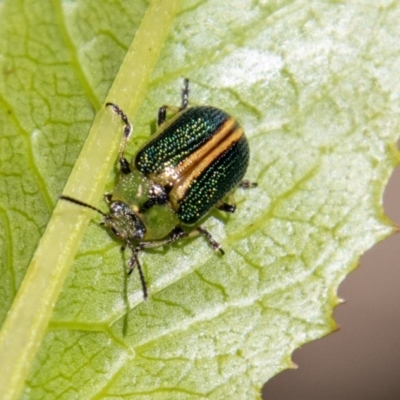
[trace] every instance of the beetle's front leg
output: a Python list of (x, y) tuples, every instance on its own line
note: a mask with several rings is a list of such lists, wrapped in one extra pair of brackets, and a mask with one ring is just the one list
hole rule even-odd
[(188, 235), (183, 229), (179, 227), (175, 227), (169, 234), (167, 238), (165, 239), (152, 241), (144, 242), (139, 243), (136, 248), (137, 252), (144, 249), (148, 249), (160, 247), (165, 245), (168, 244), (172, 243), (181, 238), (188, 237)]
[(173, 242), (188, 235), (180, 228), (176, 226), (170, 233), (167, 239), (157, 241), (141, 242), (135, 247), (128, 239), (125, 243), (121, 248), (123, 251), (125, 247), (129, 247), (131, 251), (131, 257), (128, 263), (128, 275), (131, 275), (134, 269), (137, 267), (139, 274), (141, 282), (143, 294), (144, 299), (146, 300), (148, 296), (147, 286), (143, 271), (138, 257), (140, 251), (151, 248), (156, 248)]
[(186, 233), (183, 229), (178, 226), (171, 231), (167, 239), (155, 242), (142, 242), (143, 248), (153, 248), (161, 246), (167, 244), (172, 243), (179, 239), (184, 238), (188, 238), (195, 237), (199, 235), (204, 236), (213, 250), (218, 251), (224, 256), (225, 253), (220, 244), (213, 238), (211, 234), (205, 227), (199, 226), (188, 233)]
[(140, 243), (135, 248), (133, 245), (130, 241), (127, 241), (125, 245), (123, 247), (125, 250), (125, 246), (130, 248), (131, 252), (131, 257), (129, 261), (128, 262), (128, 272), (127, 270), (128, 275), (131, 275), (136, 266), (138, 270), (141, 283), (144, 301), (148, 298), (147, 284), (145, 279), (141, 265), (139, 261), (138, 256), (139, 253), (143, 248)]
[(111, 107), (114, 112), (119, 115), (124, 124), (124, 131), (123, 136), (120, 147), (119, 156), (119, 160), (120, 170), (122, 174), (127, 174), (131, 172), (131, 169), (129, 163), (124, 156), (124, 152), (126, 148), (128, 140), (132, 131), (132, 126), (127, 116), (116, 104), (112, 103), (106, 103), (106, 107)]
[(166, 120), (167, 114), (167, 110), (168, 110), (174, 114), (178, 113), (181, 109), (180, 107), (167, 105), (163, 105), (158, 109), (157, 122), (157, 126), (159, 126), (163, 124)]

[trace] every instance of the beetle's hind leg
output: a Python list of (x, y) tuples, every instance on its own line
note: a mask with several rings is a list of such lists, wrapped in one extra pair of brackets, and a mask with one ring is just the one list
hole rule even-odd
[(181, 97), (181, 105), (180, 107), (165, 105), (161, 106), (158, 111), (157, 121), (157, 125), (159, 126), (163, 124), (166, 120), (167, 109), (174, 113), (177, 113), (187, 108), (189, 103), (189, 79), (185, 77)]
[(229, 196), (228, 203), (226, 202), (219, 202), (216, 206), (217, 209), (224, 212), (229, 213), (234, 213), (236, 210), (236, 204), (234, 199), (234, 195), (231, 193)]
[(258, 186), (258, 183), (256, 182), (252, 182), (248, 180), (242, 180), (239, 184), (238, 188), (247, 189), (253, 188)]
[(124, 124), (124, 129), (123, 136), (120, 147), (119, 156), (119, 160), (120, 170), (122, 174), (127, 174), (131, 172), (129, 163), (124, 156), (124, 152), (126, 148), (128, 140), (132, 131), (132, 126), (127, 116), (116, 104), (112, 103), (106, 103), (106, 107), (111, 107), (114, 112), (119, 115)]
[(187, 233), (187, 237), (193, 237), (198, 235), (202, 235), (207, 241), (214, 251), (219, 251), (223, 256), (225, 253), (220, 244), (214, 239), (209, 231), (205, 228), (201, 226), (199, 226), (193, 230), (188, 234)]
[(229, 204), (224, 202), (216, 208), (219, 210), (228, 213), (234, 213), (236, 210), (236, 204)]
[[(234, 199), (234, 195), (231, 193), (229, 196), (229, 203), (223, 202), (217, 204), (216, 208), (221, 211), (228, 213), (234, 213), (236, 210), (236, 204)], [(244, 180), (239, 183), (238, 187), (244, 189), (248, 189), (253, 188), (258, 186), (259, 185), (255, 182), (251, 182), (248, 180)]]
[(138, 255), (141, 250), (155, 248), (172, 243), (182, 238), (191, 238), (199, 235), (203, 235), (213, 249), (213, 250), (218, 251), (223, 255), (225, 254), (219, 243), (214, 239), (209, 231), (200, 225), (189, 233), (186, 233), (181, 227), (177, 227), (172, 230), (166, 239), (154, 241), (142, 242), (135, 246), (128, 240), (121, 248), (122, 252), (127, 247), (129, 247), (132, 253), (128, 265), (128, 269), (127, 273), (130, 275), (136, 267), (138, 270), (141, 282), (144, 299), (147, 299), (148, 295), (147, 286), (142, 268), (139, 260)]

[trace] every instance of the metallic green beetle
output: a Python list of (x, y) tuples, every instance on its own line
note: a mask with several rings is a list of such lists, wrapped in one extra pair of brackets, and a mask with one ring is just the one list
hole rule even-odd
[[(185, 78), (182, 93), (182, 102), (180, 107), (162, 106), (158, 112), (158, 131), (138, 152), (130, 164), (124, 157), (124, 152), (132, 127), (123, 111), (114, 103), (107, 103), (121, 118), (124, 124), (124, 134), (119, 155), (120, 175), (119, 181), (112, 194), (105, 194), (105, 199), (109, 205), (110, 213), (106, 214), (95, 207), (66, 195), (59, 198), (98, 211), (103, 217), (101, 223), (112, 231), (115, 236), (123, 242), (122, 251), (127, 247), (133, 252), (128, 263), (130, 274), (137, 266), (141, 281), (144, 298), (147, 298), (147, 286), (137, 254), (143, 249), (159, 247), (185, 237), (192, 237), (200, 234), (205, 237), (213, 249), (224, 253), (220, 245), (203, 226), (192, 227), (215, 207), (226, 212), (234, 212), (236, 208), (233, 198), (233, 192), (238, 186), (248, 188), (256, 185), (242, 180), (247, 170), (249, 159), (249, 146), (243, 130), (236, 120), (225, 112), (217, 108), (209, 106), (188, 107), (189, 89), (189, 81)], [(175, 116), (166, 121), (167, 108), (175, 112)], [(229, 203), (223, 202), (227, 198)]]

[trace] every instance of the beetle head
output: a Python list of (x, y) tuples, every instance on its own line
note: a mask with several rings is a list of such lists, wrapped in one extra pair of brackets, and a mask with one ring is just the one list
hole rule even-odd
[(146, 230), (144, 225), (137, 213), (134, 212), (126, 203), (119, 201), (115, 201), (110, 204), (110, 214), (103, 215), (103, 218), (100, 224), (106, 226), (114, 233), (116, 237), (126, 242), (133, 240), (139, 241), (143, 240)]

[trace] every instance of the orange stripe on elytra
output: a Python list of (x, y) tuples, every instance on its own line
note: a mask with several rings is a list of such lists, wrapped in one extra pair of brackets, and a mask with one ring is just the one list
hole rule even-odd
[(221, 130), (214, 135), (212, 139), (186, 159), (180, 164), (184, 164), (184, 168), (177, 170), (173, 188), (169, 194), (170, 201), (171, 201), (174, 208), (178, 206), (179, 200), (183, 198), (191, 183), (197, 178), (223, 153), (228, 149), (242, 137), (244, 133), (242, 129), (233, 118), (229, 118), (224, 125)]

